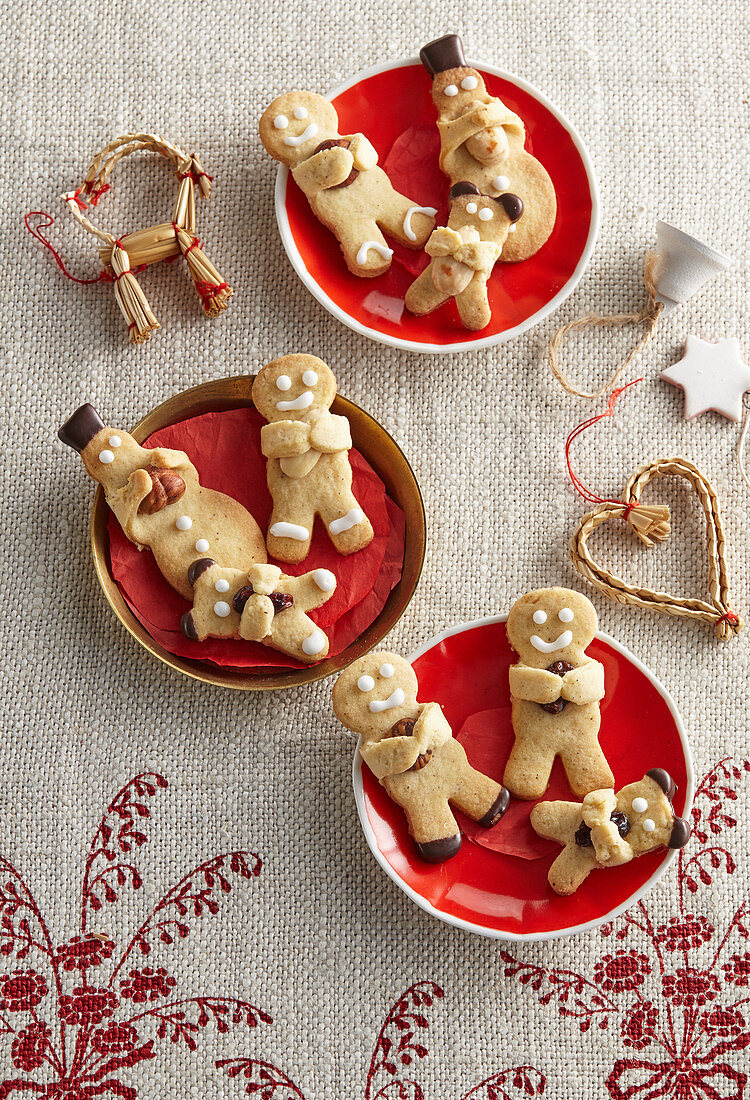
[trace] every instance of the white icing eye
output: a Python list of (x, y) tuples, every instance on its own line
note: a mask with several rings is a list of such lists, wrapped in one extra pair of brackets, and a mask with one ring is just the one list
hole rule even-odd
[(277, 378), (276, 383), (277, 388), (282, 391), (287, 391), (291, 388), (292, 382), (290, 377), (286, 375), (282, 375)]
[(461, 88), (465, 90), (474, 90), (478, 85), (478, 79), (471, 75), (464, 78), (461, 82)]
[(645, 833), (650, 833), (655, 831), (656, 827), (655, 823), (652, 819), (648, 818), (642, 822), (642, 827)]
[(223, 578), (219, 578), (215, 583), (214, 587), (217, 592), (222, 593), (228, 591), (229, 587), (229, 582)]
[(196, 541), (195, 546), (195, 550), (200, 553), (206, 553), (209, 549), (209, 542), (205, 538), (201, 538)]
[(368, 675), (363, 675), (358, 680), (357, 685), (360, 691), (364, 693), (370, 692), (374, 687), (375, 682), (372, 676)]
[(188, 531), (192, 526), (192, 521), (190, 517), (186, 515), (182, 515), (176, 518), (175, 525), (179, 531)]
[(217, 601), (214, 605), (213, 610), (216, 615), (221, 618), (225, 618), (229, 616), (231, 612), (230, 605), (224, 601)]
[(302, 120), (308, 117), (308, 112), (306, 108), (302, 106), (299, 106), (294, 108), (293, 114), (295, 119)]
[(492, 180), (492, 185), (496, 190), (503, 191), (507, 190), (510, 184), (510, 181), (508, 177), (503, 175), (499, 175)]
[(492, 219), (493, 215), (493, 211), (487, 207), (483, 207), (479, 212), (479, 219), (483, 221), (488, 221)]
[(105, 449), (100, 452), (98, 457), (100, 462), (104, 464), (111, 464), (114, 460), (114, 455), (112, 451), (107, 449)]
[(108, 440), (109, 446), (114, 449), (120, 447), (122, 442), (120, 437), (115, 435), (111, 435)]
[(467, 213), (474, 214), (476, 213), (478, 208), (476, 202), (468, 202), (466, 209)]
[(540, 625), (544, 624), (547, 620), (547, 616), (546, 612), (540, 609), (533, 613), (533, 620), (535, 624)]
[(385, 663), (380, 667), (379, 672), (382, 677), (386, 678), (390, 678), (395, 674), (395, 670), (393, 665), (389, 663)]
[(312, 370), (307, 370), (303, 373), (302, 378), (303, 384), (307, 386), (315, 386), (318, 381), (318, 376), (316, 372)]
[(454, 84), (450, 84), (444, 88), (444, 94), (449, 97), (455, 97), (458, 93), (458, 87)]
[(273, 124), (276, 129), (284, 129), (288, 127), (289, 123), (288, 117), (280, 113), (274, 120)]
[(558, 618), (561, 622), (568, 623), (574, 620), (574, 614), (572, 610), (568, 608), (562, 608), (558, 614)]
[(633, 799), (632, 808), (635, 813), (644, 813), (648, 808), (648, 803), (646, 799), (642, 797), (637, 797)]

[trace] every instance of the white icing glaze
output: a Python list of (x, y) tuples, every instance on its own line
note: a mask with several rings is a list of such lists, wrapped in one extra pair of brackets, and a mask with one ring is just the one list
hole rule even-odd
[(224, 601), (217, 601), (213, 607), (214, 613), (221, 618), (225, 618), (229, 616), (231, 612), (231, 608), (229, 604)]
[(98, 456), (100, 462), (106, 465), (111, 464), (114, 460), (114, 455), (112, 451), (107, 449), (103, 449)]
[(510, 181), (508, 177), (504, 175), (498, 175), (493, 179), (492, 184), (493, 188), (499, 191), (506, 191), (510, 185)]
[(534, 612), (533, 616), (533, 620), (535, 624), (540, 625), (544, 624), (547, 620), (547, 613), (541, 609)]
[(565, 623), (569, 623), (573, 621), (574, 617), (573, 611), (569, 608), (566, 607), (561, 609), (558, 613), (558, 618), (561, 622)]
[(276, 387), (281, 391), (287, 391), (291, 388), (292, 382), (290, 377), (286, 375), (282, 374), (277, 378), (276, 383)]
[(286, 115), (280, 114), (274, 118), (273, 126), (277, 129), (284, 129), (288, 127), (289, 121)]
[(649, 818), (645, 818), (642, 823), (643, 832), (650, 833), (656, 830), (656, 825), (654, 821)]
[(449, 97), (455, 97), (458, 93), (458, 87), (454, 84), (448, 84), (444, 90), (444, 94)]
[(307, 109), (303, 106), (295, 107), (293, 112), (295, 119), (300, 120), (305, 119), (308, 115)]
[(383, 701), (374, 700), (370, 702), (369, 707), (370, 711), (374, 713), (379, 713), (402, 706), (405, 700), (405, 694), (402, 688), (396, 688), (389, 698)]
[(517, 226), (514, 222), (509, 227), (507, 232), (512, 233), (516, 232)]
[(365, 241), (361, 246), (356, 257), (356, 262), (359, 266), (363, 266), (367, 260), (367, 255), (370, 250), (376, 251), (385, 259), (390, 259), (393, 254), (393, 250), (384, 245), (379, 242), (371, 241)]
[(318, 131), (318, 126), (314, 123), (310, 123), (304, 131), (298, 137), (288, 136), (284, 139), (284, 143), (289, 146), (298, 147), (317, 135)]
[(332, 521), (329, 525), (329, 533), (336, 535), (343, 533), (362, 522), (364, 515), (362, 511), (358, 508), (353, 508), (344, 516)]
[(302, 641), (302, 649), (305, 654), (309, 656), (314, 656), (318, 654), (324, 649), (326, 642), (325, 636), (321, 631), (316, 629), (306, 638)]
[(280, 401), (275, 404), (279, 411), (302, 411), (310, 407), (314, 401), (314, 395), (308, 390), (300, 394), (296, 399), (288, 401)]
[(472, 201), (467, 204), (466, 209), (467, 213), (474, 214), (476, 213), (478, 208), (476, 203)]
[(389, 663), (385, 663), (380, 666), (379, 672), (382, 677), (387, 678), (391, 678), (395, 673), (395, 669), (393, 665)]
[(318, 374), (312, 370), (305, 370), (302, 375), (302, 381), (304, 385), (314, 387), (318, 381)]
[(111, 435), (108, 440), (108, 443), (111, 448), (115, 449), (121, 446), (122, 441), (120, 437), (116, 435)]
[(334, 590), (337, 582), (334, 574), (330, 570), (324, 569), (316, 569), (311, 574), (314, 582), (321, 591), (329, 592)]
[(633, 799), (632, 808), (635, 813), (644, 813), (648, 808), (648, 801), (642, 797), (637, 797)]
[(222, 593), (227, 592), (230, 586), (229, 581), (223, 578), (219, 578), (215, 583), (214, 588), (218, 593)]
[(209, 549), (210, 544), (208, 540), (204, 538), (199, 538), (195, 544), (195, 550), (199, 553), (206, 553)]
[(460, 85), (463, 90), (474, 90), (478, 85), (478, 79), (472, 75), (469, 75), (462, 80)]
[(278, 537), (291, 538), (300, 541), (305, 541), (310, 537), (310, 533), (308, 529), (302, 526), (286, 522), (276, 522), (269, 528), (269, 534)]
[(186, 515), (182, 515), (176, 518), (175, 525), (179, 531), (187, 531), (191, 529), (192, 525), (192, 519)]
[(483, 207), (483, 208), (479, 210), (479, 219), (483, 221), (490, 221), (493, 217), (493, 212), (491, 208), (487, 207)]
[(435, 216), (437, 212), (436, 208), (424, 206), (412, 206), (407, 211), (403, 223), (403, 231), (405, 235), (410, 241), (417, 241), (417, 235), (413, 230), (411, 224), (411, 220), (414, 213), (423, 213), (430, 216)]
[(361, 692), (366, 693), (370, 691), (374, 688), (375, 682), (372, 676), (368, 675), (363, 675), (358, 679), (357, 684), (358, 688)]
[(560, 634), (557, 639), (551, 642), (546, 642), (537, 635), (532, 635), (530, 639), (532, 646), (540, 652), (545, 653), (551, 653), (561, 649), (567, 648), (571, 643), (573, 638), (572, 631), (568, 630)]

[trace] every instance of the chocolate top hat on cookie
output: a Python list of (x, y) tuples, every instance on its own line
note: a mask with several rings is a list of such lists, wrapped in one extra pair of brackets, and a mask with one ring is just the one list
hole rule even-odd
[(94, 408), (89, 402), (79, 407), (65, 423), (58, 429), (58, 438), (65, 444), (80, 453), (94, 437), (105, 425)]
[(467, 65), (464, 55), (462, 39), (457, 34), (449, 34), (430, 42), (420, 50), (419, 57), (430, 76), (454, 68), (463, 68)]

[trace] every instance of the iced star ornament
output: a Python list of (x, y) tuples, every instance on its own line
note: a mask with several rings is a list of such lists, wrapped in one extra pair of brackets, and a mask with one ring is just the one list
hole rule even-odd
[(743, 362), (739, 343), (736, 338), (729, 338), (713, 344), (690, 334), (686, 342), (685, 354), (681, 360), (661, 373), (660, 378), (683, 389), (685, 394), (684, 416), (687, 420), (708, 411), (714, 411), (738, 423), (742, 417), (742, 395), (750, 389), (750, 368)]

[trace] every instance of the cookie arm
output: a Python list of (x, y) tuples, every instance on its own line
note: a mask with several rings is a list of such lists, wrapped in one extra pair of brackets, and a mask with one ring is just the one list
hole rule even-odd
[(145, 540), (139, 536), (141, 525), (138, 509), (141, 503), (151, 490), (153, 484), (150, 475), (142, 468), (134, 471), (124, 486), (106, 496), (107, 503), (116, 516), (125, 534), (136, 543), (145, 544)]
[(264, 425), (261, 429), (261, 448), (263, 455), (267, 458), (286, 458), (306, 453), (310, 448), (310, 427), (305, 422), (284, 420)]
[(604, 667), (598, 662), (590, 658), (582, 665), (566, 673), (562, 679), (562, 698), (577, 705), (583, 705), (588, 703), (597, 702), (603, 698), (605, 693), (604, 678)]
[(354, 165), (354, 159), (350, 151), (340, 146), (335, 146), (314, 154), (291, 171), (294, 180), (307, 196), (313, 196), (322, 190), (337, 187), (349, 177)]
[(544, 669), (539, 669), (521, 664), (517, 664), (510, 667), (509, 672), (510, 694), (518, 699), (544, 704), (554, 702), (561, 696), (561, 678), (555, 674)]
[(350, 424), (346, 417), (333, 414), (328, 414), (321, 417), (311, 426), (310, 435), (310, 446), (321, 453), (331, 453), (351, 449), (352, 443)]
[(444, 744), (452, 738), (452, 730), (439, 705), (433, 701), (423, 705), (414, 727), (412, 735), (418, 742), (420, 746), (420, 753), (424, 753), (429, 749), (435, 749)]
[(365, 171), (374, 167), (378, 164), (378, 155), (375, 149), (365, 135), (359, 133), (349, 136), (349, 151), (353, 158), (354, 168), (361, 171)]
[(243, 610), (240, 625), (240, 634), (243, 639), (261, 642), (270, 634), (274, 618), (274, 607), (268, 596), (255, 593), (248, 599)]
[(411, 768), (422, 750), (417, 740), (413, 735), (409, 737), (385, 737), (377, 742), (363, 743), (360, 749), (360, 753), (367, 764), (378, 779), (406, 772)]
[(582, 804), (562, 801), (536, 803), (531, 812), (530, 823), (538, 835), (565, 845), (572, 840), (577, 829), (582, 819)]
[(156, 448), (150, 451), (150, 465), (177, 470), (182, 469), (193, 469), (193, 464), (185, 452), (163, 448)]

